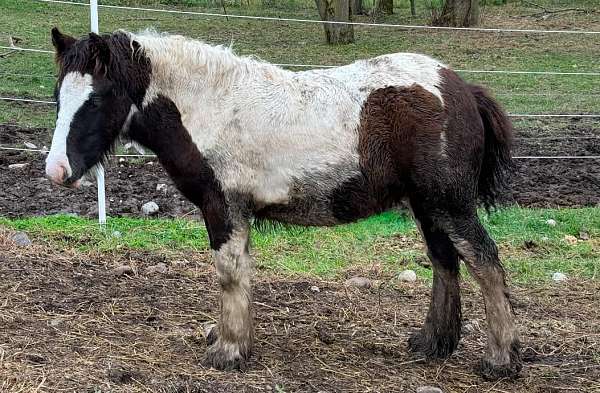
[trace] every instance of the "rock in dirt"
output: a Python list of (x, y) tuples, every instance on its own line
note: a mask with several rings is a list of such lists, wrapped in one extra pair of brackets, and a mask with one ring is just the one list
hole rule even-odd
[(27, 234), (23, 232), (17, 232), (11, 236), (11, 240), (17, 245), (23, 247), (30, 246), (32, 243)]
[(554, 227), (558, 224), (557, 223), (554, 219), (549, 219), (544, 222), (549, 226)]
[(348, 287), (363, 288), (370, 288), (372, 285), (372, 281), (369, 279), (365, 277), (360, 277), (356, 276), (358, 277), (353, 277), (345, 281), (344, 285)]
[(61, 324), (62, 322), (62, 320), (57, 318), (56, 319), (52, 319), (49, 323), (50, 326), (55, 327)]
[(463, 334), (470, 334), (481, 330), (479, 323), (477, 320), (469, 320), (464, 322), (462, 326), (462, 330)]
[(149, 216), (156, 214), (159, 210), (159, 206), (154, 202), (152, 201), (146, 203), (142, 206), (141, 210), (144, 215)]
[(578, 240), (575, 236), (569, 235), (565, 235), (564, 238), (565, 242), (566, 242), (571, 245), (577, 244)]
[(134, 273), (132, 267), (125, 265), (121, 266), (119, 266), (115, 268), (112, 270), (112, 274), (118, 277), (120, 276), (129, 275), (133, 275)]
[(416, 393), (443, 393), (443, 391), (439, 388), (431, 386), (423, 386), (417, 388)]
[(133, 383), (139, 377), (139, 373), (134, 370), (130, 370), (123, 366), (117, 365), (108, 370), (108, 379), (112, 382), (118, 384), (126, 384)]
[(568, 278), (566, 274), (558, 272), (555, 272), (552, 276), (553, 281), (558, 282), (566, 281)]
[(407, 282), (415, 282), (417, 278), (416, 272), (412, 270), (404, 270), (398, 274), (397, 279), (398, 281)]
[(30, 142), (25, 142), (24, 144), (26, 148), (31, 149), (37, 149), (37, 146), (34, 144)]
[(9, 164), (8, 167), (9, 169), (14, 170), (21, 170), (25, 168), (30, 164), (26, 163), (18, 163), (16, 164)]
[(579, 239), (585, 241), (589, 240), (590, 238), (589, 233), (587, 231), (583, 231), (583, 230), (579, 232)]
[(26, 360), (30, 363), (35, 364), (43, 364), (47, 362), (47, 358), (44, 356), (40, 354), (32, 353), (30, 353), (25, 355)]
[(320, 288), (317, 286), (314, 285), (310, 287), (310, 290), (313, 292), (318, 293), (320, 292)]
[(163, 274), (167, 272), (168, 268), (166, 264), (162, 262), (155, 265), (149, 267), (145, 269), (145, 273), (148, 274), (154, 274), (158, 273)]
[(166, 194), (167, 192), (167, 185), (163, 183), (158, 183), (156, 187), (156, 191), (162, 192)]

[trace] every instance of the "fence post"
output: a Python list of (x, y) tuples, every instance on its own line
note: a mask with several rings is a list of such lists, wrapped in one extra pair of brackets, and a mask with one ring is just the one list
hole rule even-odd
[[(97, 187), (98, 215), (99, 224), (103, 227), (106, 223), (106, 207), (105, 184), (105, 174), (103, 166), (99, 164), (96, 171)], [(91, 31), (99, 35), (98, 10), (98, 0), (90, 0), (90, 21)]]

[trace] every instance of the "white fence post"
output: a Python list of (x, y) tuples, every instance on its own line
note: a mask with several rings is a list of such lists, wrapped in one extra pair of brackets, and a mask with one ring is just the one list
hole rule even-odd
[[(96, 173), (97, 185), (98, 216), (99, 221), (100, 225), (106, 225), (106, 207), (105, 184), (105, 174), (104, 169), (102, 165), (98, 165)], [(98, 0), (90, 0), (90, 17), (91, 31), (99, 35), (98, 10)]]

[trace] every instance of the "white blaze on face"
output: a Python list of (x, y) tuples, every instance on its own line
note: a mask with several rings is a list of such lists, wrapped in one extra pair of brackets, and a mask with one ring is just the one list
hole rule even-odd
[(72, 172), (67, 155), (67, 139), (70, 129), (72, 121), (76, 113), (89, 98), (93, 90), (92, 84), (93, 80), (90, 74), (82, 74), (78, 72), (71, 72), (66, 75), (61, 83), (58, 97), (60, 105), (50, 151), (46, 160), (46, 174), (52, 181), (58, 184), (62, 184), (64, 180), (71, 176)]

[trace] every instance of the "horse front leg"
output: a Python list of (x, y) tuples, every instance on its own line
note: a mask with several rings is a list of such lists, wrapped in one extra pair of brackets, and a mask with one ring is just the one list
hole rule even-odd
[(208, 347), (205, 361), (206, 365), (222, 370), (244, 369), (252, 350), (254, 332), (253, 327), (251, 282), (253, 264), (249, 252), (249, 225), (246, 223), (236, 226), (231, 232), (227, 240), (213, 249), (213, 256), (221, 292), (221, 313), (218, 324), (212, 328), (207, 336)]

